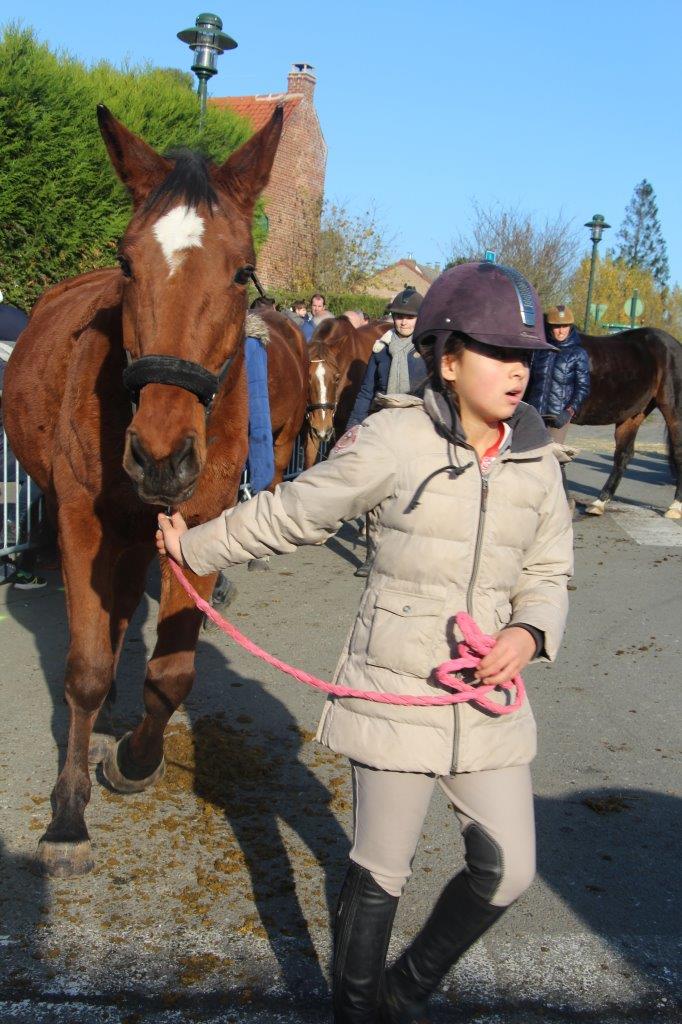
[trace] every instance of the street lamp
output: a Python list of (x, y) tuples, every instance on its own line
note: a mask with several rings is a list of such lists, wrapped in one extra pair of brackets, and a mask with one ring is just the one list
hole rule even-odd
[(590, 237), (593, 243), (586, 305), (584, 323), (584, 331), (587, 332), (589, 324), (591, 300), (597, 252), (597, 246), (602, 237), (603, 231), (610, 228), (601, 214), (595, 214), (590, 222), (587, 222), (584, 226), (590, 228)]
[(195, 27), (186, 29), (177, 33), (177, 38), (189, 45), (194, 54), (192, 69), (199, 80), (198, 93), (200, 104), (200, 129), (203, 130), (206, 106), (208, 80), (217, 73), (217, 57), (225, 51), (236, 48), (238, 43), (222, 31), (222, 20), (216, 15), (209, 13), (202, 13), (196, 18)]

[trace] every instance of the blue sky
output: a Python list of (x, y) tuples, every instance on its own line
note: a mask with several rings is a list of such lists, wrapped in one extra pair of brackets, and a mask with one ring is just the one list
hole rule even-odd
[[(239, 48), (222, 56), (210, 95), (233, 95), (284, 91), (290, 63), (303, 60), (316, 66), (316, 103), (328, 147), (327, 195), (359, 212), (374, 203), (389, 235), (395, 236), (395, 256), (410, 254), (422, 262), (443, 263), (453, 238), (470, 225), (471, 203), (513, 205), (543, 221), (560, 215), (581, 225), (598, 211), (614, 226), (604, 237), (613, 242), (635, 184), (645, 177), (654, 185), (673, 280), (682, 283), (682, 212), (679, 197), (682, 139), (679, 129), (682, 6), (670, 0), (572, 0), (463, 3), (459, 0), (415, 0), (325, 2), (264, 0), (248, 5), (209, 0), (208, 9), (222, 16), (225, 30), (237, 40)], [(190, 68), (190, 52), (175, 36), (207, 8), (173, 0), (105, 4), (26, 0), (17, 8), (22, 25), (32, 27), (42, 41), (84, 60)], [(0, 23), (13, 17), (2, 3)], [(582, 229), (586, 253), (590, 247), (587, 229)]]

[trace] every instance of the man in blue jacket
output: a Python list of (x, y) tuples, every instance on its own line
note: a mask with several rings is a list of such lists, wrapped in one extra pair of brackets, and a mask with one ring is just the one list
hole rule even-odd
[[(534, 353), (525, 401), (536, 408), (543, 418), (553, 439), (560, 444), (564, 443), (570, 424), (588, 398), (590, 391), (590, 375), (589, 358), (576, 328), (572, 310), (567, 305), (558, 305), (547, 309), (545, 319), (549, 341), (557, 346), (556, 351), (538, 351)], [(569, 507), (574, 510), (575, 500), (569, 493), (565, 469), (562, 462), (561, 469)]]
[(590, 394), (590, 376), (589, 359), (576, 328), (572, 311), (568, 306), (558, 305), (547, 310), (545, 316), (550, 342), (558, 346), (556, 351), (537, 351), (533, 357), (530, 379), (525, 398), (526, 402), (536, 408), (543, 418), (552, 437), (560, 443), (564, 442), (571, 423)]

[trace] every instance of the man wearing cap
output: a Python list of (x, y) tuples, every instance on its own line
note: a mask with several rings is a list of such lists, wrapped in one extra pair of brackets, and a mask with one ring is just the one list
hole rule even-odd
[[(423, 383), (426, 377), (426, 368), (423, 360), (411, 341), (417, 317), (423, 298), (413, 287), (406, 287), (394, 297), (387, 310), (392, 315), (393, 325), (374, 345), (361, 386), (347, 425), (347, 430), (361, 422), (372, 412), (378, 395), (408, 393)], [(367, 577), (373, 560), (374, 548), (371, 536), (371, 512), (366, 518), (366, 534), (367, 550), (366, 559), (355, 571), (356, 576)]]
[(576, 328), (572, 310), (567, 305), (557, 305), (547, 310), (545, 317), (550, 339), (559, 349), (555, 351), (539, 351), (534, 354), (530, 380), (525, 400), (537, 409), (548, 427), (551, 436), (558, 442), (563, 444), (571, 422), (590, 394), (590, 376), (589, 359)]

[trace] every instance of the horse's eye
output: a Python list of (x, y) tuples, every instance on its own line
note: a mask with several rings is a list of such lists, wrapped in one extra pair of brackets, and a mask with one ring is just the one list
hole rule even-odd
[(249, 265), (245, 265), (237, 270), (234, 276), (234, 280), (235, 284), (243, 286), (248, 284), (254, 271), (253, 267)]
[(132, 271), (131, 264), (125, 256), (118, 254), (116, 258), (120, 268), (124, 276), (129, 279), (133, 277)]

